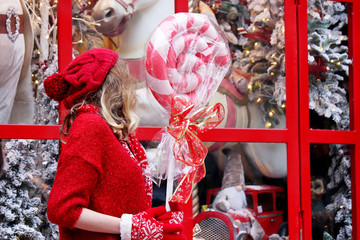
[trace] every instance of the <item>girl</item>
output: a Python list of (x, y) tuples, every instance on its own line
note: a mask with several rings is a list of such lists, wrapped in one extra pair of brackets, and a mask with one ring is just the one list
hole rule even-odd
[(137, 124), (137, 119), (133, 111), (136, 101), (136, 97), (131, 89), (131, 79), (125, 62), (119, 58), (116, 53), (108, 49), (92, 49), (80, 55), (71, 62), (62, 74), (56, 73), (44, 80), (45, 93), (52, 99), (63, 102), (64, 106), (71, 110), (64, 120), (61, 130), (61, 139), (64, 143), (61, 150), (55, 180), (49, 197), (47, 211), (49, 220), (59, 226), (60, 240), (74, 239), (79, 240), (142, 239), (184, 239), (182, 221), (182, 211), (166, 212), (164, 207), (151, 208), (152, 188), (151, 178), (147, 170), (148, 165), (143, 148), (133, 134)]

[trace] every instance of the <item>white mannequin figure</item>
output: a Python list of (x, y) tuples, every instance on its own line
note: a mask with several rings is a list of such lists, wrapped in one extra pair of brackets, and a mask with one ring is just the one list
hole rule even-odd
[[(34, 105), (33, 94), (31, 84), (31, 79), (30, 64), (33, 46), (33, 30), (29, 14), (23, 0), (10, 0), (8, 1), (2, 1), (0, 8), (0, 14), (5, 15), (10, 12), (12, 15), (12, 20), (10, 25), (15, 25), (15, 15), (20, 16), (24, 20), (19, 22), (23, 29), (23, 33), (16, 34), (13, 30), (9, 33), (0, 33), (0, 50), (1, 54), (0, 63), (0, 124), (14, 123), (21, 124), (29, 124), (33, 123), (34, 109)], [(1, 23), (4, 27), (6, 25), (6, 21)]]

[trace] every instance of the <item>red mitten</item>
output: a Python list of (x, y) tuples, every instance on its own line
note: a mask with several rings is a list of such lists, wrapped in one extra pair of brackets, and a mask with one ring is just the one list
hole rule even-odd
[(183, 221), (184, 217), (184, 213), (180, 204), (170, 202), (169, 204), (172, 211), (169, 211), (162, 215), (156, 218), (156, 220), (160, 221), (162, 223), (173, 224), (181, 224)]
[(156, 218), (166, 213), (165, 207), (156, 207), (148, 210), (135, 215), (129, 214), (122, 214), (120, 225), (121, 237), (122, 240), (186, 240), (185, 236), (182, 234), (183, 228), (183, 224), (178, 224), (162, 223), (156, 220)]

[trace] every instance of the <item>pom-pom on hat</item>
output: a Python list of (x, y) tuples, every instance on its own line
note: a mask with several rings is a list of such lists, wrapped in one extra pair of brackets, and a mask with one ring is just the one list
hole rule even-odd
[(65, 69), (62, 73), (55, 73), (44, 80), (45, 93), (52, 99), (58, 101), (62, 101), (67, 109), (69, 109), (75, 104), (87, 98), (92, 93), (99, 89), (106, 77), (109, 71), (115, 64), (118, 58), (118, 54), (109, 49), (96, 48), (87, 51), (81, 54), (72, 61)]

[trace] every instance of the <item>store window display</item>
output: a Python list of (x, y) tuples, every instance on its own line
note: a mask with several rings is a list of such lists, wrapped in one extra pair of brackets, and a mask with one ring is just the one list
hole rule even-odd
[[(233, 60), (231, 70), (226, 76), (211, 101), (210, 105), (220, 102), (225, 106), (225, 118), (219, 127), (232, 128), (277, 128), (287, 131), (285, 123), (287, 110), (285, 88), (285, 61), (284, 14), (288, 9), (284, 9), (284, 1), (193, 0), (189, 2), (189, 11), (205, 14), (218, 24), (228, 40)], [(351, 52), (347, 47), (347, 13), (351, 8), (351, 0), (346, 3), (331, 1), (308, 0), (308, 40), (309, 44), (308, 67), (309, 71), (310, 129), (324, 129), (349, 130), (350, 123), (348, 102), (349, 98), (348, 67), (352, 65), (347, 55)], [(159, 105), (155, 99), (150, 99), (139, 69), (141, 65), (141, 57), (145, 48), (138, 45), (139, 41), (145, 46), (150, 28), (146, 30), (146, 24), (156, 25), (151, 19), (151, 11), (156, 9), (156, 18), (163, 14), (163, 18), (173, 13), (173, 1), (162, 0), (154, 1), (149, 0), (125, 1), (131, 5), (127, 10), (116, 1), (94, 0), (77, 0), (72, 2), (73, 12), (73, 50), (74, 57), (89, 49), (105, 46), (115, 50), (127, 58), (132, 74), (141, 81), (136, 81), (139, 104), (138, 112), (141, 117), (141, 124), (145, 126), (167, 126), (168, 120), (149, 110), (149, 106)], [(262, 205), (262, 213), (277, 213), (277, 208), (282, 209), (283, 224), (269, 230), (266, 223), (260, 223), (267, 237), (277, 231), (280, 236), (287, 236), (287, 183), (288, 171), (287, 164), (293, 164), (293, 159), (287, 159), (286, 144), (281, 143), (225, 142), (205, 142), (209, 152), (205, 160), (207, 174), (201, 183), (195, 184), (193, 194), (194, 216), (202, 210), (203, 204), (211, 207), (216, 195), (212, 193), (221, 191), (227, 158), (241, 159), (244, 170), (244, 185), (241, 190), (230, 194), (245, 194), (247, 207), (254, 210), (254, 218), (258, 213), (258, 206)], [(320, 144), (315, 144), (311, 147), (311, 175), (313, 182), (306, 183), (310, 190), (310, 184), (315, 187), (311, 190), (314, 221), (312, 233), (319, 238), (325, 234), (328, 240), (334, 238), (347, 239), (352, 235), (350, 160), (351, 147), (328, 144), (328, 149), (319, 148)], [(58, 124), (57, 102), (45, 96), (42, 81), (49, 75), (57, 71), (56, 1), (48, 1), (48, 13), (39, 11), (40, 7), (45, 1), (36, 0), (34, 5), (26, 5), (32, 15), (33, 25), (39, 29), (42, 23), (47, 31), (43, 39), (48, 35), (49, 55), (40, 59), (44, 49), (39, 44), (41, 30), (34, 33), (37, 38), (31, 67), (34, 75), (31, 88), (35, 97), (35, 124)], [(12, 168), (6, 163), (15, 161), (14, 152), (30, 152), (19, 158), (19, 169), (23, 168), (26, 159), (37, 159), (27, 170), (39, 181), (35, 184), (41, 191), (30, 190), (30, 194), (42, 192), (45, 200), (52, 183), (49, 172), (55, 174), (52, 170), (56, 164), (49, 165), (48, 156), (57, 154), (58, 144), (42, 141), (9, 139), (2, 141), (5, 169), (9, 173), (1, 178), (1, 185), (7, 180), (15, 190), (17, 182), (9, 175), (16, 174), (20, 180), (23, 172)], [(106, 4), (119, 11), (119, 15), (126, 17), (120, 24), (110, 21), (118, 30), (105, 33), (101, 33), (101, 18), (92, 19), (91, 14)], [(51, 239), (50, 234), (55, 239), (56, 232), (42, 215), (43, 224), (30, 226), (36, 230), (41, 229), (43, 235)], [(264, 205), (259, 196), (265, 201), (270, 194), (283, 201), (272, 201), (277, 206)], [(268, 192), (262, 192), (257, 187), (253, 192), (250, 185), (272, 185)], [(8, 218), (2, 225), (2, 234), (12, 224)], [(46, 180), (42, 181), (34, 171), (41, 169)], [(226, 207), (230, 196), (228, 193), (221, 203)], [(165, 4), (170, 4), (169, 9), (158, 9)], [(133, 23), (145, 23), (138, 28)], [(322, 185), (321, 192), (315, 189)], [(208, 194), (212, 196), (211, 200), (207, 201)], [(287, 64), (294, 59), (286, 59)], [(250, 218), (243, 222), (250, 223)], [(327, 164), (322, 164), (325, 158)], [(3, 205), (10, 209), (10, 205)], [(291, 89), (286, 92), (296, 91)], [(38, 214), (43, 214), (42, 209)], [(30, 183), (36, 180), (30, 179)], [(116, 36), (110, 34), (121, 34)]]

